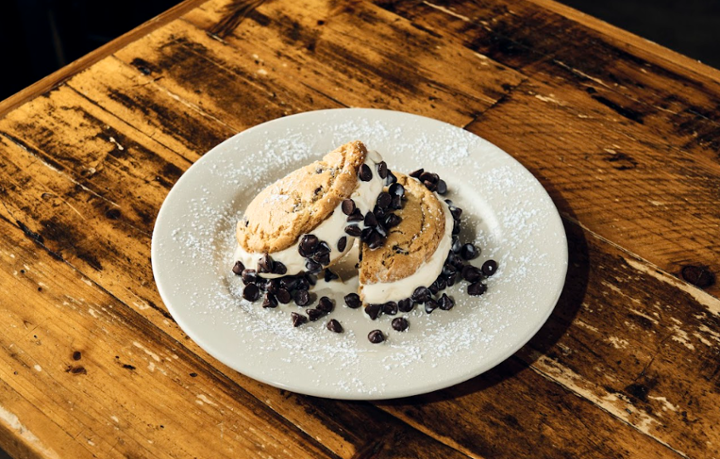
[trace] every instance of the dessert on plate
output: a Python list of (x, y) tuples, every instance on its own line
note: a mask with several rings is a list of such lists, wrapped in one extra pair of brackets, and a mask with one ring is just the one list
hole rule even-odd
[[(251, 302), (261, 299), (263, 308), (273, 308), (293, 302), (302, 309), (290, 311), (293, 326), (297, 327), (330, 315), (339, 301), (328, 296), (317, 297), (312, 291), (321, 272), (326, 284), (339, 278), (330, 268), (347, 254), (355, 243), (359, 244), (355, 270), (359, 284), (356, 291), (344, 290), (344, 305), (351, 309), (361, 309), (367, 317), (375, 321), (382, 315), (397, 316), (391, 320), (391, 328), (399, 332), (407, 330), (410, 323), (405, 315), (421, 304), (428, 315), (437, 309), (451, 310), (456, 302), (443, 291), (461, 280), (469, 282), (466, 292), (470, 295), (481, 295), (487, 290), (485, 279), (497, 271), (497, 263), (490, 259), (479, 268), (468, 262), (479, 255), (479, 248), (459, 240), (461, 210), (440, 196), (447, 194), (447, 184), (436, 174), (419, 169), (407, 175), (391, 172), (378, 152), (368, 150), (362, 142), (354, 141), (338, 147), (320, 160), (296, 170), (262, 190), (248, 206), (236, 229), (237, 246), (233, 271), (244, 283), (243, 298)], [(344, 327), (334, 318), (325, 322), (325, 328), (336, 333), (343, 333)], [(372, 344), (386, 341), (382, 330), (372, 330), (367, 337)]]

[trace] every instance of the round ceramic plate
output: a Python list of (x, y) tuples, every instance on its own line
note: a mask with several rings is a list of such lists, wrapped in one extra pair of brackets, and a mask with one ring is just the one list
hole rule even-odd
[[(310, 395), (343, 399), (384, 399), (415, 395), (454, 385), (487, 371), (517, 351), (539, 330), (554, 308), (563, 287), (567, 266), (567, 244), (563, 226), (554, 204), (537, 180), (511, 156), (485, 140), (452, 125), (407, 113), (367, 109), (340, 109), (309, 112), (271, 121), (242, 132), (209, 151), (180, 178), (167, 197), (159, 213), (152, 239), (152, 264), (157, 287), (167, 307), (181, 328), (212, 356), (241, 373), (274, 386)], [(332, 316), (294, 328), (289, 313), (302, 309), (292, 304), (269, 310), (241, 299), (241, 280), (232, 273), (235, 225), (247, 205), (260, 190), (293, 170), (318, 159), (336, 147), (351, 140), (360, 140), (383, 156), (391, 170), (408, 173), (421, 167), (439, 174), (449, 185), (448, 197), (463, 210), (461, 238), (482, 248), (481, 256), (472, 262), (479, 267), (487, 258), (497, 260), (500, 270), (488, 280), (488, 291), (480, 297), (469, 297), (463, 281), (447, 290), (457, 303), (451, 311), (437, 310), (427, 315), (421, 306), (406, 314), (411, 326), (404, 333), (392, 330), (390, 315), (371, 322), (360, 309), (347, 308), (340, 297)], [(371, 344), (366, 337), (371, 329), (381, 329), (388, 338), (383, 344)], [(324, 327), (329, 317), (339, 320), (346, 331), (338, 335)]]

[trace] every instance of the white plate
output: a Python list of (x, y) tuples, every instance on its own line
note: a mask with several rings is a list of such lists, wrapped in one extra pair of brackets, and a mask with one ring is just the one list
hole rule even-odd
[[(366, 109), (341, 109), (310, 112), (274, 120), (244, 131), (212, 149), (181, 177), (165, 200), (157, 218), (152, 243), (152, 265), (158, 289), (168, 309), (182, 329), (212, 356), (243, 374), (281, 388), (305, 394), (342, 399), (383, 399), (416, 395), (457, 384), (487, 371), (514, 353), (534, 335), (550, 315), (562, 290), (567, 267), (567, 244), (563, 226), (553, 202), (536, 179), (513, 158), (489, 142), (449, 124), (406, 113)], [(231, 273), (235, 223), (256, 193), (288, 172), (317, 159), (344, 142), (358, 139), (382, 154), (391, 169), (407, 173), (420, 167), (438, 173), (450, 186), (449, 198), (464, 210), (462, 238), (474, 242), (483, 250), (475, 265), (493, 257), (500, 264), (497, 274), (489, 279), (487, 293), (479, 298), (465, 295), (466, 282), (449, 290), (456, 300), (455, 309), (427, 314), (419, 307), (407, 315), (411, 325), (403, 334), (392, 330), (389, 315), (370, 322), (360, 310), (347, 309), (340, 300), (333, 315), (346, 327), (343, 335), (327, 331), (324, 320), (292, 328), (289, 311), (301, 309), (293, 305), (265, 310), (241, 299), (239, 279)], [(365, 338), (373, 328), (383, 329), (389, 340), (376, 346)]]

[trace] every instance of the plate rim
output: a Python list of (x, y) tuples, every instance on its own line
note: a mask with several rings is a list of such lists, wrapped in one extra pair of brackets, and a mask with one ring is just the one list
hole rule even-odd
[[(306, 395), (342, 400), (384, 400), (408, 397), (432, 392), (448, 388), (469, 380), (489, 371), (512, 356), (530, 341), (547, 322), (555, 309), (560, 297), (565, 289), (569, 257), (569, 252), (567, 236), (559, 210), (542, 183), (524, 166), (514, 157), (506, 151), (483, 137), (447, 122), (417, 114), (394, 110), (367, 108), (335, 108), (308, 111), (266, 121), (239, 132), (224, 140), (206, 152), (186, 170), (174, 184), (163, 201), (154, 223), (151, 244), (151, 262), (154, 281), (163, 302), (182, 332), (192, 339), (202, 350), (234, 371), (251, 378), (274, 387)], [(552, 212), (549, 217), (557, 227), (563, 230), (556, 236), (561, 239), (559, 246), (563, 253), (559, 254), (562, 262), (557, 267), (563, 271), (556, 276), (560, 284), (554, 290), (552, 304), (535, 324), (520, 339), (493, 358), (485, 361), (469, 371), (425, 385), (421, 390), (409, 391), (395, 387), (383, 388), (378, 394), (363, 392), (340, 391), (336, 389), (331, 395), (328, 390), (301, 390), (291, 385), (267, 377), (255, 368), (239, 370), (236, 365), (205, 344), (201, 335), (185, 319), (169, 300), (170, 296), (162, 280), (162, 275), (155, 260), (162, 256), (157, 239), (160, 237), (157, 230), (168, 218), (169, 206), (166, 205), (190, 177), (187, 173), (198, 165), (203, 166), (213, 156), (214, 152), (222, 150), (226, 145), (237, 141), (237, 138), (257, 130), (267, 129), (276, 124), (281, 124), (289, 120), (338, 112), (348, 112), (360, 114), (379, 113), (415, 117), (442, 124), (474, 136), (500, 151), (542, 191), (542, 199), (546, 200)]]

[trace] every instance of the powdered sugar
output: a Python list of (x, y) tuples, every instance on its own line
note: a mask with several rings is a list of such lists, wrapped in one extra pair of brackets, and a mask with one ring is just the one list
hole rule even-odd
[[(459, 382), (497, 364), (530, 338), (552, 310), (564, 278), (566, 248), (562, 226), (551, 201), (531, 175), (503, 152), (474, 135), (442, 123), (406, 114), (368, 110), (338, 110), (317, 112), (282, 119), (247, 131), (216, 148), (186, 173), (163, 205), (153, 240), (153, 264), (160, 291), (173, 316), (193, 339), (221, 361), (257, 379), (304, 393), (342, 398), (383, 398), (414, 394)], [(480, 297), (468, 297), (464, 282), (447, 290), (457, 303), (451, 311), (436, 310), (430, 315), (418, 308), (406, 315), (411, 325), (405, 333), (392, 330), (389, 315), (370, 322), (361, 311), (344, 307), (338, 288), (318, 283), (318, 295), (333, 294), (337, 304), (330, 318), (340, 320), (346, 332), (339, 334), (328, 332), (322, 319), (293, 329), (289, 312), (302, 309), (292, 304), (266, 310), (241, 299), (241, 282), (230, 270), (234, 245), (234, 227), (247, 204), (261, 189), (296, 168), (315, 160), (337, 146), (350, 140), (360, 140), (383, 155), (390, 168), (406, 173), (423, 166), (438, 173), (450, 186), (449, 198), (464, 211), (462, 240), (474, 241), (483, 251), (476, 265), (491, 257), (499, 262), (499, 271), (490, 279), (487, 293)], [(374, 328), (382, 330), (389, 339), (381, 345), (370, 344), (365, 336)], [(348, 292), (355, 287), (351, 279), (345, 288)]]

